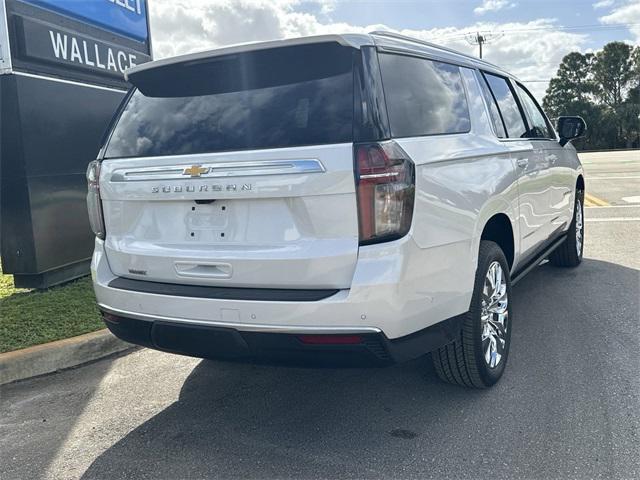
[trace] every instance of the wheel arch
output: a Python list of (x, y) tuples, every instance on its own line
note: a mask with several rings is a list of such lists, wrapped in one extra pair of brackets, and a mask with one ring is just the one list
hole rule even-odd
[(576, 181), (576, 190), (584, 192), (585, 190), (585, 183), (583, 175), (579, 174)]
[(515, 241), (512, 223), (508, 216), (504, 213), (497, 213), (488, 219), (483, 228), (480, 239), (492, 241), (498, 244), (505, 255), (510, 269), (513, 267), (515, 256)]

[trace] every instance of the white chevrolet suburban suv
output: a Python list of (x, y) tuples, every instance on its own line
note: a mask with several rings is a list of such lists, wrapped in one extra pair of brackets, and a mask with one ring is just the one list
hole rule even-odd
[(582, 262), (584, 173), (570, 141), (586, 129), (581, 117), (559, 118), (558, 134), (527, 89), (514, 77), (489, 63), (431, 44), (385, 32), (368, 34), (328, 35), (236, 46), (147, 63), (127, 71), (133, 87), (116, 117), (97, 158), (88, 168), (90, 222), (96, 235), (92, 274), (97, 300), (109, 330), (126, 341), (165, 351), (208, 358), (332, 365), (387, 365), (431, 353), (438, 376), (447, 381), (471, 387), (489, 387), (501, 377), (507, 361), (513, 318), (510, 286), (547, 257), (556, 266), (573, 267)]

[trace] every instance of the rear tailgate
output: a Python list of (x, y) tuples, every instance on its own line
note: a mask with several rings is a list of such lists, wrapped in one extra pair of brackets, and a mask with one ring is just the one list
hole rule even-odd
[[(116, 275), (161, 282), (275, 288), (349, 288), (358, 254), (358, 227), (351, 144), (332, 145), (149, 159), (104, 160), (101, 172), (101, 191), (107, 233), (105, 247), (110, 266)], [(196, 177), (182, 174), (195, 166), (208, 172)]]
[(353, 165), (354, 65), (358, 50), (329, 42), (238, 53), (148, 69), (130, 77), (137, 89), (133, 92), (110, 137), (101, 167), (100, 186), (106, 229), (105, 249), (109, 263), (115, 275), (158, 282), (261, 288), (349, 288), (358, 255), (358, 224)]

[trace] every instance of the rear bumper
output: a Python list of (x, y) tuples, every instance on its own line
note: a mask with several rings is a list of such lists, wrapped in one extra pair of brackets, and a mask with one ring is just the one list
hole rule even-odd
[(386, 366), (416, 358), (453, 340), (458, 333), (463, 317), (452, 318), (403, 338), (390, 340), (381, 332), (369, 331), (350, 334), (310, 335), (304, 334), (245, 331), (234, 328), (176, 322), (157, 319), (134, 319), (103, 311), (103, 317), (106, 325), (114, 335), (128, 342), (167, 352), (211, 359), (292, 364), (297, 366), (366, 367)]
[[(467, 311), (471, 293), (459, 279), (467, 274), (452, 268), (443, 258), (459, 258), (465, 246), (453, 244), (439, 248), (420, 249), (409, 236), (397, 241), (361, 248), (351, 288), (333, 291), (258, 289), (166, 284), (116, 277), (111, 270), (101, 241), (97, 239), (91, 269), (95, 293), (101, 310), (119, 319), (107, 324), (117, 336), (134, 343), (190, 355), (219, 358), (217, 344), (234, 344), (234, 358), (285, 356), (305, 359), (309, 351), (328, 353), (322, 357), (365, 357), (366, 363), (381, 364), (395, 363), (422, 355), (452, 340), (459, 331), (457, 317)], [(297, 335), (362, 335), (362, 344), (338, 347), (300, 345)], [(203, 351), (196, 340), (185, 341), (190, 331), (211, 339), (204, 343), (211, 346)], [(163, 335), (161, 341), (154, 332), (164, 332), (170, 330), (181, 340), (175, 345)], [(219, 343), (218, 337), (227, 338)]]

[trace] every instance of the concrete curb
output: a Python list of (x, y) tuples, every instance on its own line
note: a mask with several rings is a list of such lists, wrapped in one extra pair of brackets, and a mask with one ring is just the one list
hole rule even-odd
[(112, 335), (106, 328), (95, 332), (14, 351), (0, 354), (0, 385), (48, 373), (75, 366), (101, 358), (111, 354), (134, 348), (134, 345), (125, 342)]

